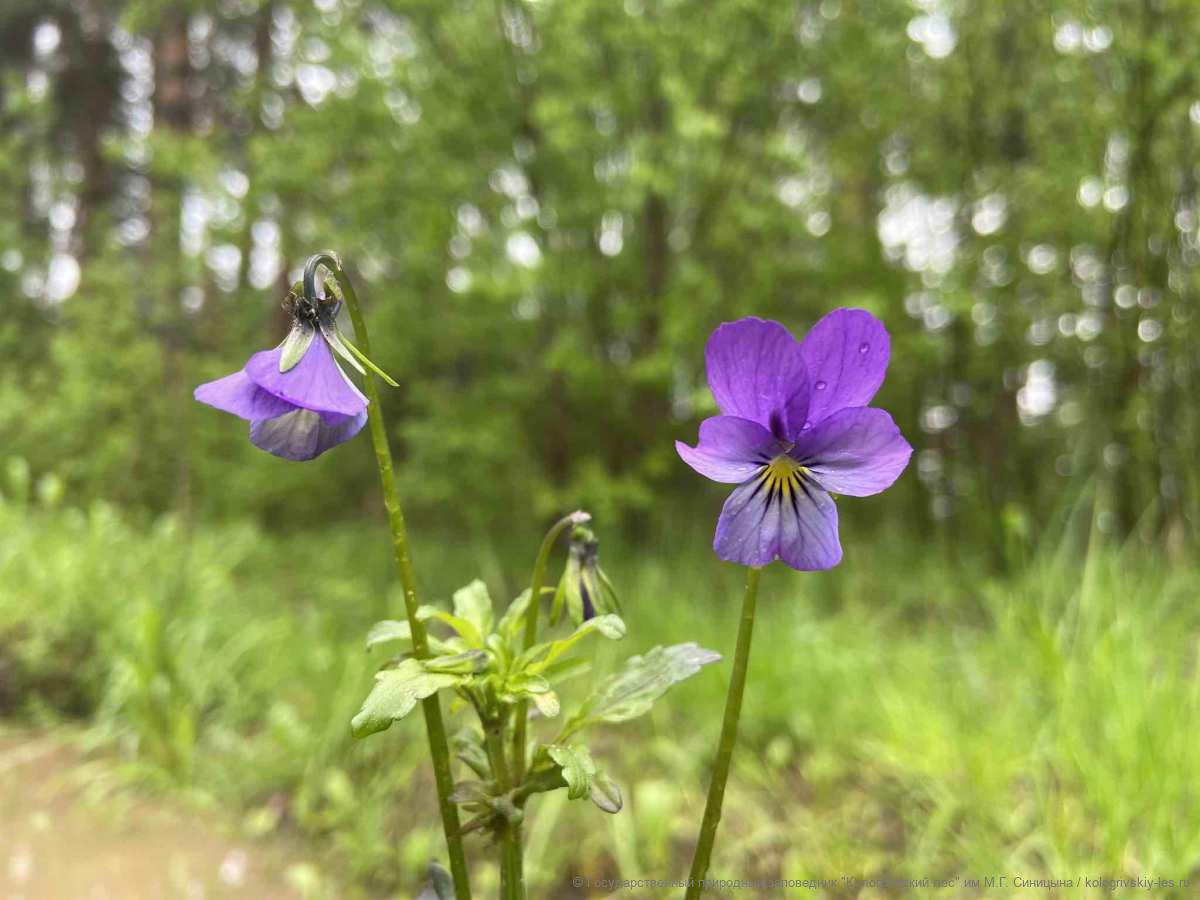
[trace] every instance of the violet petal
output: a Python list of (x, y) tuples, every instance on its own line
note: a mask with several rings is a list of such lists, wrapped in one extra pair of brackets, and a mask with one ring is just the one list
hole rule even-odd
[(255, 353), (246, 365), (245, 370), (250, 379), (262, 389), (296, 406), (317, 412), (355, 417), (366, 409), (367, 399), (349, 380), (334, 359), (324, 339), (313, 340), (304, 356), (296, 366), (283, 374), (278, 370), (281, 348)]
[(802, 427), (807, 409), (807, 386), (809, 379), (799, 344), (783, 326), (776, 322), (751, 317), (720, 325), (709, 338), (705, 350), (708, 382), (718, 407), (726, 415), (736, 416), (756, 422), (784, 439), (790, 438), (789, 431)]
[(739, 484), (754, 476), (759, 469), (782, 451), (781, 445), (768, 429), (757, 423), (740, 417), (727, 415), (708, 418), (700, 424), (698, 445), (693, 448), (680, 441), (675, 445), (681, 458), (695, 470), (711, 480), (723, 483)]
[(196, 400), (250, 421), (276, 417), (295, 409), (294, 405), (258, 387), (243, 370), (222, 378), (199, 385), (192, 394)]
[(813, 388), (807, 418), (814, 425), (840, 409), (866, 406), (883, 383), (890, 355), (890, 339), (882, 323), (866, 310), (843, 308), (832, 311), (817, 322), (801, 342), (801, 352)]
[(261, 449), (283, 458), (298, 461), (312, 459), (329, 449), (355, 436), (368, 419), (366, 411), (350, 416), (333, 417), (306, 409), (295, 409), (283, 415), (270, 419), (252, 422), (250, 432), (251, 441)]
[(869, 496), (889, 488), (904, 470), (912, 454), (912, 449), (886, 411), (875, 408), (842, 409), (812, 428), (793, 448), (791, 455), (809, 469), (816, 481), (829, 492), (853, 496)]
[(837, 513), (832, 498), (815, 484), (798, 480), (795, 487), (785, 491), (768, 487), (766, 478), (761, 476), (744, 483), (734, 490), (724, 505), (716, 529), (713, 548), (720, 559), (750, 566), (764, 566), (778, 557), (793, 568), (806, 571), (830, 569), (841, 560)]

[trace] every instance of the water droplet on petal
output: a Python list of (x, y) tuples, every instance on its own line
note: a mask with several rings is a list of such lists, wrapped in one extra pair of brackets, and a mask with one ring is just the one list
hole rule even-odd
[(810, 421), (805, 421), (801, 428), (801, 431), (805, 431), (809, 430), (812, 426)]
[(859, 345), (858, 352), (863, 355), (867, 354), (870, 348), (868, 343), (864, 342)]
[(815, 390), (823, 390), (827, 388), (827, 383), (823, 380), (818, 380), (815, 384)]

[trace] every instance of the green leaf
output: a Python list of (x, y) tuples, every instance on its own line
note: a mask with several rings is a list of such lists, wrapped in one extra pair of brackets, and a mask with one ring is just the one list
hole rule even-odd
[(551, 718), (557, 716), (560, 710), (559, 701), (548, 680), (542, 676), (520, 673), (506, 679), (501, 694), (501, 700), (512, 703), (524, 698), (531, 699), (542, 715)]
[(561, 707), (557, 694), (551, 690), (546, 692), (532, 695), (533, 703), (543, 717), (549, 718), (553, 718), (559, 715)]
[(352, 732), (358, 739), (385, 730), (412, 710), (418, 701), (430, 696), (443, 688), (456, 686), (463, 680), (461, 676), (447, 673), (428, 672), (419, 660), (409, 658), (402, 661), (397, 667), (382, 670), (375, 675), (375, 683), (359, 711), (351, 721)]
[(316, 331), (311, 327), (301, 324), (295, 324), (283, 342), (279, 363), (279, 371), (284, 374), (295, 367), (305, 355), (315, 337)]
[(454, 615), (471, 622), (483, 636), (491, 633), (493, 621), (493, 605), (486, 584), (482, 581), (477, 579), (455, 592), (453, 596), (453, 607)]
[(595, 617), (584, 622), (568, 637), (557, 641), (536, 645), (528, 651), (518, 660), (517, 667), (532, 673), (540, 673), (570, 649), (579, 641), (591, 633), (596, 632), (609, 639), (616, 640), (622, 638), (627, 631), (622, 619), (614, 614)]
[(422, 661), (424, 668), (428, 671), (432, 672), (458, 674), (474, 674), (482, 671), (487, 668), (489, 661), (488, 656), (483, 650), (471, 650), (466, 652), (452, 655), (440, 656)]
[(411, 630), (408, 621), (383, 620), (374, 624), (367, 633), (366, 646), (368, 650), (377, 645), (396, 640), (411, 640)]
[(646, 714), (652, 706), (671, 686), (696, 674), (702, 666), (719, 661), (721, 655), (690, 643), (654, 648), (643, 655), (631, 657), (620, 670), (600, 684), (595, 693), (585, 701), (579, 710), (568, 722), (564, 733), (569, 734), (589, 725), (600, 722), (618, 723)]
[(523, 634), (524, 619), (529, 603), (530, 592), (528, 588), (512, 601), (500, 620), (496, 630), (511, 642)]
[(541, 675), (551, 683), (558, 683), (588, 672), (592, 666), (591, 661), (584, 659), (562, 659), (542, 669)]
[[(411, 641), (411, 630), (408, 621), (392, 620), (383, 620), (374, 624), (368, 632), (366, 640), (366, 646), (368, 650), (378, 645), (397, 640), (406, 640)], [(447, 643), (431, 635), (427, 635), (427, 641), (430, 649), (435, 653), (442, 655), (454, 652), (454, 648), (450, 647)]]
[(484, 646), (483, 637), (474, 624), (468, 620), (451, 614), (430, 605), (422, 605), (417, 612), (417, 618), (423, 621), (430, 619), (437, 619), (452, 628), (465, 640), (469, 647), (478, 649)]
[(618, 813), (623, 806), (623, 798), (619, 786), (614, 782), (602, 771), (597, 771), (593, 777), (590, 789), (590, 798), (595, 805), (605, 812), (612, 814)]
[(597, 773), (597, 768), (588, 750), (580, 744), (563, 745), (559, 744), (546, 745), (546, 751), (552, 760), (560, 766), (562, 775), (567, 784), (569, 799), (581, 799), (588, 796), (591, 788), (592, 778)]

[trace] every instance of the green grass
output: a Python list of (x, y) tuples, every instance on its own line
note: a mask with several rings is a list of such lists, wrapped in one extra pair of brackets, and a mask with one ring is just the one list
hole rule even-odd
[[(1200, 574), (1194, 567), (1167, 564), (1145, 548), (1096, 546), (1076, 554), (1063, 546), (1032, 555), (1019, 573), (999, 580), (964, 562), (951, 566), (910, 539), (848, 541), (847, 561), (835, 572), (804, 576), (773, 567), (764, 576), (742, 731), (712, 873), (715, 877), (962, 877), (1200, 876), (1200, 753), (1200, 680), (1197, 676)], [(241, 811), (249, 831), (302, 831), (324, 850), (324, 864), (370, 891), (410, 888), (440, 844), (419, 720), (358, 743), (347, 728), (376, 664), (360, 643), (368, 624), (399, 609), (383, 534), (369, 523), (318, 534), (267, 536), (249, 524), (185, 526), (174, 519), (137, 526), (103, 505), (85, 511), (9, 504), (0, 507), (0, 712), (44, 723), (83, 718), (97, 742), (120, 755), (131, 780)], [(571, 895), (570, 877), (680, 877), (686, 872), (719, 723), (727, 666), (722, 664), (669, 693), (653, 715), (601, 739), (597, 754), (625, 791), (626, 808), (613, 818), (556, 794), (534, 805), (528, 832), (528, 868), (538, 896)], [(710, 558), (703, 533), (627, 546), (605, 540), (604, 564), (620, 587), (630, 629), (624, 643), (596, 648), (598, 668), (654, 644), (692, 639), (731, 654), (741, 573)], [(480, 573), (500, 598), (517, 593), (525, 561), (478, 542), (425, 534), (415, 558), (431, 601)], [(491, 848), (471, 839), (479, 896), (495, 890)]]

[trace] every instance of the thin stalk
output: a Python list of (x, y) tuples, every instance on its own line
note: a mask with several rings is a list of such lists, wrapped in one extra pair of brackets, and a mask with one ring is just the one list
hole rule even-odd
[(702, 883), (708, 871), (713, 846), (721, 815), (724, 793), (737, 734), (754, 624), (760, 569), (751, 567), (748, 571), (742, 607), (732, 674), (728, 691), (717, 756), (707, 798), (705, 811), (691, 868), (684, 900), (694, 900), (702, 895)]
[[(542, 588), (550, 555), (557, 540), (567, 528), (590, 522), (590, 515), (582, 511), (576, 511), (565, 516), (555, 523), (545, 535), (536, 558), (531, 579), (529, 601), (525, 615), (525, 625), (522, 649), (527, 650), (536, 643)], [(526, 759), (528, 700), (519, 700), (515, 707), (512, 743), (512, 786), (519, 786), (524, 778)], [(513, 897), (522, 899), (525, 895), (523, 863), (522, 825), (518, 822), (507, 825), (503, 837), (511, 868), (511, 877), (515, 880)]]
[[(503, 824), (500, 834), (500, 900), (524, 900), (524, 888), (521, 868), (520, 823), (509, 820)], [(507, 763), (502, 720), (485, 723), (485, 743), (494, 778), (501, 793), (507, 793), (512, 787), (510, 771)]]
[[(590, 514), (577, 510), (558, 520), (546, 533), (536, 557), (531, 580), (529, 603), (525, 613), (525, 625), (523, 639), (523, 650), (527, 650), (536, 643), (540, 608), (540, 596), (550, 555), (557, 540), (567, 528), (584, 524), (590, 521)], [(516, 707), (512, 748), (514, 784), (519, 784), (524, 776), (528, 711), (528, 700), (520, 700)]]
[[(406, 524), (396, 490), (393, 464), (375, 378), (369, 374), (364, 377), (364, 391), (368, 401), (368, 421), (381, 483), (382, 494), (391, 532), (395, 561), (402, 586), (407, 618), (410, 626), (413, 654), (418, 659), (429, 658), (427, 633), (423, 623), (417, 616), (418, 604), (415, 578), (410, 555)], [(450, 868), (458, 900), (470, 900), (471, 893), (457, 807), (448, 799), (454, 787), (450, 761), (450, 754), (438, 696), (434, 695), (421, 701), (432, 760), (440, 811), (447, 844)], [(333, 275), (341, 289), (362, 353), (371, 355), (370, 341), (356, 293), (336, 254), (331, 251), (321, 251), (308, 259), (304, 273), (304, 291), (311, 299), (316, 297), (316, 271), (323, 264)]]

